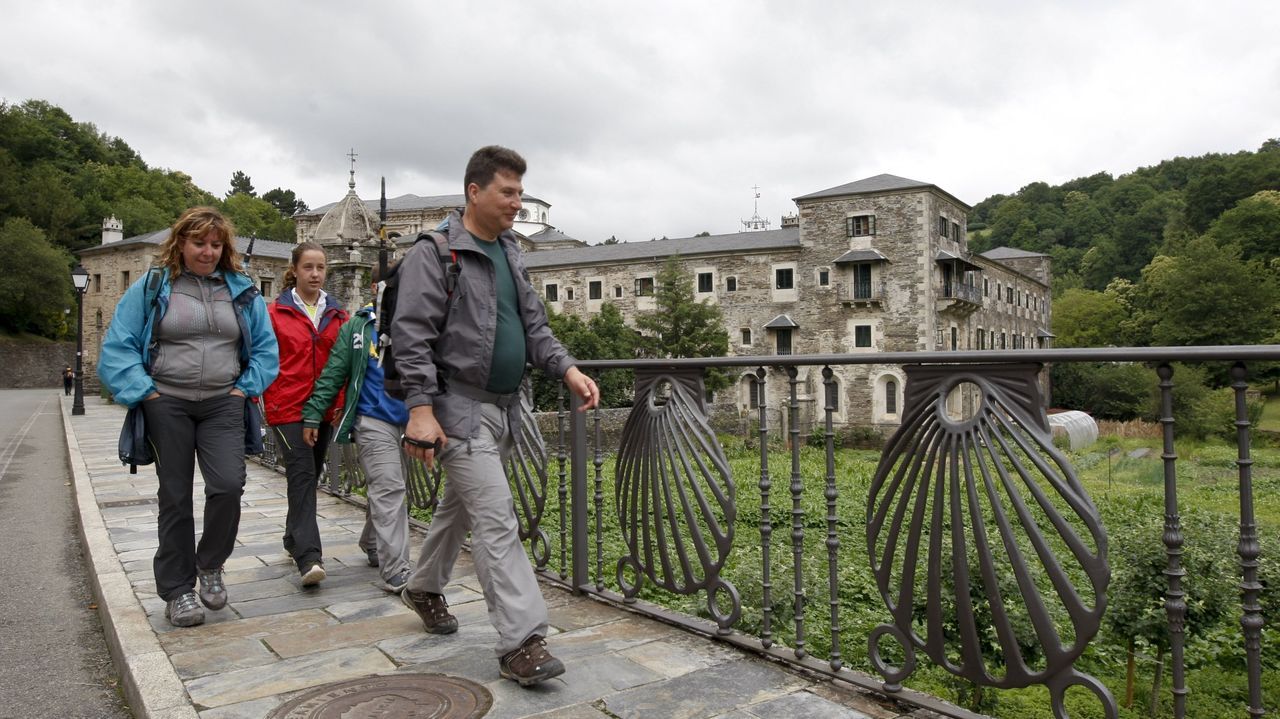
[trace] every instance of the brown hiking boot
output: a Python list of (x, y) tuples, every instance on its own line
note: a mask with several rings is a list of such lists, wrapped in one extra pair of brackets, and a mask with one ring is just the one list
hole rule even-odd
[(553, 657), (545, 648), (545, 642), (541, 636), (533, 635), (519, 648), (500, 657), (500, 673), (502, 677), (518, 682), (522, 686), (528, 686), (564, 674), (564, 665), (560, 660)]
[(401, 593), (402, 601), (420, 617), (427, 632), (435, 634), (450, 634), (456, 632), (458, 627), (457, 619), (448, 610), (448, 605), (443, 595), (427, 592), (418, 592), (410, 590), (406, 587)]

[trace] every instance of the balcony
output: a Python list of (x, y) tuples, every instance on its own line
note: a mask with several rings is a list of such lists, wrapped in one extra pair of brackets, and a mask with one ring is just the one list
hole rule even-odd
[[(1092, 497), (1068, 454), (1053, 444), (1038, 378), (1047, 362), (1129, 362), (1150, 364), (1152, 386), (1160, 399), (1161, 453), (1152, 457), (1151, 546), (1161, 558), (1162, 657), (1172, 690), (1161, 700), (1174, 718), (1188, 717), (1188, 672), (1222, 659), (1193, 655), (1207, 645), (1187, 640), (1195, 629), (1188, 588), (1200, 581), (1189, 558), (1207, 549), (1192, 545), (1183, 527), (1184, 494), (1203, 480), (1180, 461), (1173, 397), (1176, 362), (1229, 368), (1235, 408), (1232, 481), (1216, 487), (1238, 498), (1239, 516), (1233, 519), (1238, 594), (1221, 598), (1240, 620), (1229, 672), (1242, 683), (1240, 715), (1263, 716), (1263, 666), (1273, 673), (1280, 658), (1273, 641), (1264, 644), (1260, 536), (1273, 537), (1278, 527), (1259, 528), (1255, 516), (1247, 385), (1252, 368), (1280, 359), (1280, 346), (1042, 350), (999, 354), (972, 351), (581, 362), (582, 370), (635, 369), (635, 400), (617, 442), (606, 442), (601, 411), (577, 412), (577, 398), (562, 398), (553, 438), (544, 441), (528, 404), (509, 470), (522, 536), (541, 575), (570, 590), (656, 617), (711, 641), (724, 642), (951, 718), (979, 716), (910, 686), (923, 667), (979, 692), (1038, 687), (1061, 717), (1068, 697), (1116, 718), (1123, 681), (1095, 679), (1094, 670), (1116, 659), (1093, 651), (1109, 611), (1108, 590), (1123, 559), (1110, 558), (1109, 537), (1128, 522), (1106, 526), (1101, 508), (1124, 497)], [(842, 465), (835, 446), (835, 408), (817, 406), (815, 433), (802, 437), (802, 407), (833, 394), (811, 386), (806, 396), (801, 372), (818, 371), (827, 390), (836, 383), (835, 369), (850, 365), (897, 365), (906, 379), (900, 425), (880, 450), (874, 470)], [(751, 413), (752, 437), (727, 437), (712, 430), (704, 398), (702, 373), (710, 367), (747, 369), (764, 389)], [(410, 495), (416, 507), (433, 507), (442, 478), (418, 468)], [(333, 489), (360, 482), (352, 460), (331, 463)]]
[(937, 310), (941, 312), (947, 312), (966, 316), (982, 308), (983, 300), (981, 292), (978, 288), (971, 285), (955, 282), (944, 282), (940, 289)]
[(859, 281), (848, 283), (841, 283), (837, 285), (838, 296), (842, 305), (846, 307), (865, 306), (884, 306), (887, 294), (886, 284), (883, 282)]

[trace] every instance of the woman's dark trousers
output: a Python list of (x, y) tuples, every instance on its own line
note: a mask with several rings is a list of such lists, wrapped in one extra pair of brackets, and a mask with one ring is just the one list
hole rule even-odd
[(316, 494), (319, 476), (323, 467), (331, 433), (330, 425), (321, 423), (315, 447), (308, 447), (302, 440), (302, 422), (273, 426), (280, 450), (277, 454), (285, 459), (287, 486), (288, 510), (283, 541), (285, 549), (291, 554), (299, 570), (303, 571), (322, 560), (322, 550), (316, 512)]
[[(168, 602), (194, 589), (197, 569), (219, 569), (231, 554), (235, 543), (240, 515), (240, 502), (246, 478), (244, 446), (244, 397), (229, 394), (198, 401), (192, 401), (163, 396), (142, 403), (150, 440), (155, 452), (158, 483), (158, 547), (153, 564), (157, 594)], [(195, 466), (197, 459), (204, 482), (203, 531), (197, 546), (194, 535), (193, 496)]]

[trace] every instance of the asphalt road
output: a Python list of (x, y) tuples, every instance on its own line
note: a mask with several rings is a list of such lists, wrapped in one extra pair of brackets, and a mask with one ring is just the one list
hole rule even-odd
[(0, 390), (0, 719), (39, 717), (124, 719), (132, 716), (120, 694), (92, 596), (78, 534), (64, 433), (58, 404), (63, 390), (59, 387), (39, 390)]

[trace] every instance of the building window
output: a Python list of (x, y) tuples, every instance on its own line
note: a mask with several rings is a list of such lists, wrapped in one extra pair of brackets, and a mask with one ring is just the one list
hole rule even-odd
[(654, 277), (643, 277), (635, 279), (635, 292), (636, 296), (652, 296), (654, 293)]
[(776, 332), (776, 354), (781, 355), (788, 355), (792, 354), (792, 329), (778, 329)]
[(1006, 338), (1006, 333), (1001, 331), (1000, 336), (1000, 349), (1007, 349)]
[(1014, 300), (1014, 288), (1011, 286), (1005, 288), (1006, 294), (1006, 300), (1008, 304), (1013, 304)]
[(847, 236), (851, 237), (875, 235), (875, 217), (871, 215), (861, 215), (846, 218), (846, 224)]
[(953, 239), (958, 242), (960, 239), (960, 225), (955, 222), (951, 222), (952, 235)]
[(93, 278), (93, 292), (98, 293), (102, 291), (102, 287), (101, 274), (94, 273)]
[(750, 346), (752, 342), (752, 333), (750, 328), (741, 328), (740, 335), (741, 333), (741, 344), (744, 346)]
[(697, 289), (698, 293), (709, 293), (713, 291), (713, 275), (709, 272), (703, 272), (697, 274)]
[(821, 286), (826, 287), (830, 285), (830, 271), (826, 267), (818, 270), (818, 285)]
[(555, 302), (559, 300), (558, 291), (558, 285), (554, 283), (549, 283), (545, 285), (544, 289), (546, 300), (550, 302)]
[(886, 414), (897, 414), (897, 386), (895, 380), (888, 380), (885, 384), (885, 408)]
[(737, 277), (731, 276), (726, 278), (726, 291), (731, 292), (736, 292), (738, 288)]
[(272, 297), (272, 281), (267, 279), (260, 280), (260, 292), (265, 297)]
[(983, 283), (983, 292), (984, 296), (989, 297), (990, 295), (990, 284), (989, 279), (984, 278)]
[(984, 330), (980, 328), (976, 330), (976, 348), (980, 350), (985, 349), (984, 342)]
[(958, 328), (954, 327), (950, 327), (951, 341), (951, 350), (955, 352), (958, 348)]
[(126, 270), (120, 272), (120, 287), (122, 292), (129, 287), (130, 281), (130, 271)]
[(839, 383), (833, 379), (829, 384), (824, 382), (825, 394), (825, 399), (826, 403), (825, 408), (829, 408), (833, 412), (840, 412), (840, 406), (839, 397), (840, 399)]
[(855, 347), (859, 347), (868, 348), (872, 346), (872, 334), (870, 325), (856, 325), (854, 331)]
[(574, 289), (571, 287), (566, 287), (566, 300), (574, 300)]
[(938, 232), (940, 236), (944, 238), (948, 237), (949, 223), (945, 217), (939, 215), (938, 222)]
[(790, 268), (779, 268), (775, 270), (775, 288), (781, 290), (794, 289), (794, 269)]
[(760, 393), (762, 390), (762, 385), (759, 384), (756, 378), (748, 376), (744, 377), (743, 381), (748, 397), (748, 405), (750, 409), (759, 409), (760, 400)]
[(602, 281), (590, 281), (588, 286), (589, 300), (598, 300), (602, 299)]
[(623, 287), (620, 285), (615, 285), (614, 290), (614, 297), (619, 298), (623, 297)]

